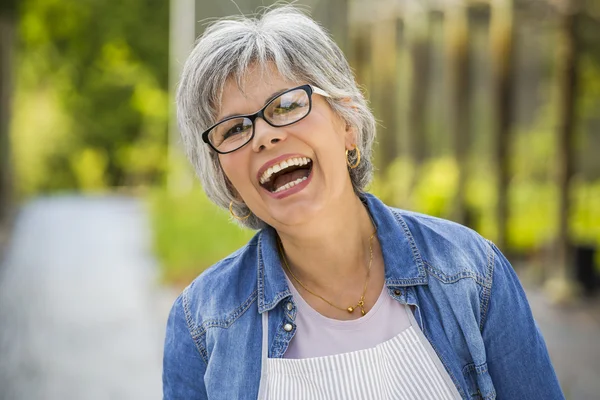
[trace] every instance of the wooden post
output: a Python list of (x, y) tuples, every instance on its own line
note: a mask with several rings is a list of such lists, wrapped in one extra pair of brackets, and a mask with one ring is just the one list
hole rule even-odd
[(373, 25), (372, 44), (372, 62), (376, 68), (372, 76), (374, 93), (374, 107), (382, 121), (382, 125), (378, 131), (379, 139), (378, 157), (380, 170), (384, 173), (398, 155), (398, 139), (399, 135), (396, 116), (398, 112), (397, 92), (396, 88), (397, 54), (396, 38), (398, 18), (388, 18), (378, 21)]
[(455, 221), (463, 224), (467, 223), (466, 186), (468, 168), (469, 132), (470, 81), (469, 60), (469, 41), (468, 16), (465, 4), (454, 4), (445, 11), (445, 27), (447, 42), (450, 81), (449, 100), (449, 128), (453, 143), (454, 152), (458, 167), (458, 174), (457, 191), (453, 205), (452, 216)]
[(408, 15), (406, 21), (407, 33), (410, 50), (411, 78), (408, 110), (409, 108), (409, 131), (411, 154), (417, 168), (423, 163), (428, 156), (426, 134), (426, 124), (429, 88), (430, 76), (430, 14), (426, 9), (421, 11)]
[(16, 1), (9, 0), (3, 2), (0, 6), (0, 228), (7, 222), (9, 215), (9, 209), (12, 203), (12, 183), (11, 178), (12, 174), (11, 159), (10, 133), (12, 86), (12, 73), (14, 34), (16, 22)]
[(305, 1), (311, 8), (313, 17), (323, 24), (331, 35), (336, 43), (345, 54), (347, 58), (348, 55), (348, 41), (349, 3), (350, 0), (329, 0), (325, 2), (319, 1)]
[(491, 21), (490, 32), (491, 46), (494, 106), (496, 119), (495, 128), (495, 139), (497, 174), (497, 200), (496, 215), (498, 226), (498, 234), (495, 242), (501, 250), (505, 249), (507, 238), (507, 222), (509, 214), (508, 205), (508, 194), (510, 174), (510, 160), (508, 152), (511, 139), (510, 131), (512, 121), (513, 69), (514, 60), (513, 41), (514, 37), (513, 18), (513, 0), (492, 0), (491, 5)]
[(560, 302), (570, 301), (577, 289), (574, 277), (572, 246), (569, 239), (569, 217), (571, 208), (570, 193), (570, 183), (575, 171), (574, 162), (574, 144), (576, 119), (575, 115), (578, 90), (578, 61), (579, 41), (577, 28), (580, 11), (575, 0), (565, 1), (560, 24), (561, 39), (558, 61), (560, 65), (559, 80), (559, 117), (557, 135), (557, 181), (559, 189), (559, 202), (558, 206), (559, 220), (558, 236), (556, 240), (556, 264), (551, 272), (551, 277), (546, 283), (546, 288), (554, 300)]
[(176, 118), (176, 110), (174, 97), (184, 62), (192, 49), (196, 37), (195, 0), (171, 0), (170, 5), (169, 70), (169, 94), (170, 102), (168, 136), (168, 156), (167, 189), (172, 194), (184, 194), (192, 189), (194, 176), (189, 167), (180, 144), (178, 128)]
[(370, 87), (370, 49), (369, 49), (371, 40), (370, 37), (371, 31), (370, 26), (363, 23), (362, 24), (355, 22), (354, 26), (349, 36), (349, 62), (355, 73), (356, 79), (359, 85), (363, 87)]

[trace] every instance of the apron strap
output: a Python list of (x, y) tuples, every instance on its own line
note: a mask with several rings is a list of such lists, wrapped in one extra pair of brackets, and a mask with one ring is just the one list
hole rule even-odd
[(405, 309), (411, 324), (414, 328), (415, 325), (420, 331), (420, 328), (417, 321), (416, 320), (410, 305), (406, 304), (404, 304)]
[(261, 368), (260, 385), (259, 383), (258, 399), (261, 400), (266, 398), (266, 387), (268, 353), (268, 311), (264, 311), (262, 315), (262, 347)]
[(449, 374), (446, 370), (437, 353), (429, 341), (420, 328), (409, 305), (405, 303), (405, 308), (412, 326), (419, 339), (441, 376), (449, 390), (451, 391), (454, 398), (458, 399), (462, 398), (459, 393)]

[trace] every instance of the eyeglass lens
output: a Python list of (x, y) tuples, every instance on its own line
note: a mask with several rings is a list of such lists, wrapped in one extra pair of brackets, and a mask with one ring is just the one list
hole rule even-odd
[[(263, 114), (266, 121), (273, 126), (285, 126), (294, 123), (306, 116), (310, 109), (310, 101), (308, 93), (303, 89), (296, 89), (282, 94), (271, 101), (266, 107)], [(231, 152), (243, 146), (252, 138), (253, 128), (253, 123), (249, 118), (243, 117), (238, 117), (224, 121), (213, 128), (208, 135), (209, 140), (213, 146), (221, 152)]]

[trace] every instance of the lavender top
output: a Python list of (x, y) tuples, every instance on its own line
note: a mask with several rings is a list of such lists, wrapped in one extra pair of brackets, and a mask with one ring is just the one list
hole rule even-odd
[(384, 285), (380, 295), (373, 307), (366, 315), (354, 320), (339, 320), (325, 317), (310, 306), (302, 297), (286, 275), (286, 279), (293, 296), (297, 309), (296, 322), (297, 330), (289, 345), (283, 357), (293, 359), (328, 356), (371, 348), (391, 339), (411, 326), (405, 307), (387, 294), (386, 286)]

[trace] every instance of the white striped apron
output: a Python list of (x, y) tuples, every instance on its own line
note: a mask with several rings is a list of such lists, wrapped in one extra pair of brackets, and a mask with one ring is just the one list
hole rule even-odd
[(258, 400), (319, 400), (324, 399), (389, 400), (418, 400), (422, 399), (439, 400), (453, 400), (462, 398), (431, 345), (420, 329), (409, 306), (405, 305), (411, 326), (396, 336), (372, 348), (329, 356), (300, 359), (268, 358), (268, 312), (264, 312), (262, 316), (263, 329), (261, 377)]

